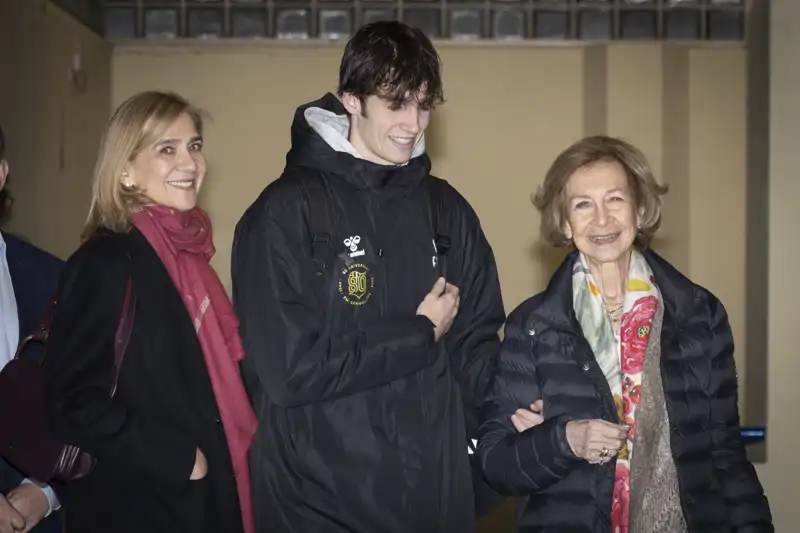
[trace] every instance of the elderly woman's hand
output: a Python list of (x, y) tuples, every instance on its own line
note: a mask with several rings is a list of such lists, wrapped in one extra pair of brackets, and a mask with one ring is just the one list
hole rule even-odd
[(596, 420), (577, 420), (568, 422), (566, 426), (566, 436), (569, 444), (574, 454), (593, 464), (601, 464), (606, 462), (618, 453), (628, 439), (629, 427), (624, 425), (610, 423), (604, 420), (594, 419)]
[(514, 426), (520, 433), (542, 423), (544, 419), (543, 410), (543, 400), (540, 399), (530, 405), (530, 409), (520, 408), (511, 416), (511, 420)]

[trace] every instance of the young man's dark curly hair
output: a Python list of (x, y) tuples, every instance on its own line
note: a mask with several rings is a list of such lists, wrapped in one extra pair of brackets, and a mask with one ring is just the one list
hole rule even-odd
[(444, 101), (440, 58), (429, 38), (420, 30), (397, 21), (379, 21), (363, 25), (347, 43), (340, 66), (338, 94), (350, 93), (363, 101), (370, 96), (378, 96), (391, 102), (399, 108), (411, 98), (417, 98), (420, 106), (432, 109)]

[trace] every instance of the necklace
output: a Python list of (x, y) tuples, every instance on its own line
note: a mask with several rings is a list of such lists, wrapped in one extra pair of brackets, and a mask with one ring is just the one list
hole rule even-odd
[(606, 305), (607, 310), (609, 314), (611, 321), (615, 323), (620, 321), (621, 317), (623, 313), (623, 301), (613, 307)]

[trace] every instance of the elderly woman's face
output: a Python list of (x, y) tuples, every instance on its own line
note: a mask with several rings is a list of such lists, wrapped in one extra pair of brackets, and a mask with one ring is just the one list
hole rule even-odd
[(617, 162), (600, 161), (582, 168), (575, 172), (568, 180), (566, 186), (567, 207), (566, 234), (568, 238), (572, 238), (577, 249), (590, 259), (598, 263), (612, 262), (620, 258), (631, 249), (637, 233), (637, 222), (636, 209), (624, 168)]

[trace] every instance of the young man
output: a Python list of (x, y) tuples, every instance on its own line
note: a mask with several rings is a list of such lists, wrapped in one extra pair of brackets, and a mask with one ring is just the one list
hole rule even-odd
[[(0, 371), (14, 356), (20, 339), (32, 332), (41, 318), (56, 286), (62, 263), (59, 259), (7, 233), (0, 231)], [(60, 531), (60, 523), (56, 511), (59, 505), (56, 495), (51, 487), (26, 478), (0, 456), (0, 533), (30, 532), (35, 533), (56, 533)], [(6, 159), (4, 134), (0, 126), (0, 222), (4, 221), (11, 200), (6, 185), (9, 172), (9, 165)]]
[(472, 208), (452, 187), (430, 175), (430, 161), (424, 150), (424, 134), (433, 108), (443, 101), (440, 59), (425, 34), (398, 22), (379, 22), (363, 26), (347, 44), (341, 64), (338, 97), (330, 94), (297, 109), (291, 131), (292, 144), (282, 176), (266, 188), (237, 224), (232, 260), (233, 292), (247, 354), (243, 364), (261, 427), (251, 452), (257, 530), (287, 533), (468, 533), (476, 528), (467, 437), (474, 436), (477, 413), (494, 368), (499, 346), (497, 333), (505, 318), (494, 257)]

